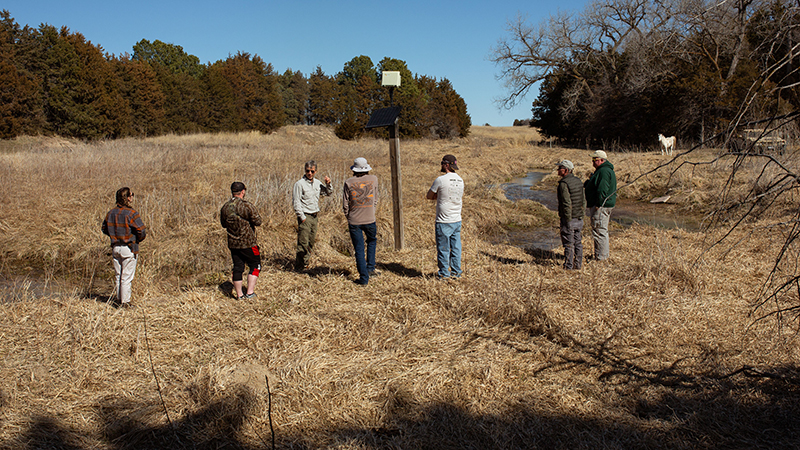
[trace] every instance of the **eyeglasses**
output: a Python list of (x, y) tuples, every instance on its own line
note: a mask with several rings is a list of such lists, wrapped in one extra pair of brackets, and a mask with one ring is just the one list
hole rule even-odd
[(442, 161), (441, 164), (448, 164), (450, 163), (446, 161)]
[(134, 193), (131, 192), (129, 195), (130, 198), (133, 198), (134, 197)]
[(317, 171), (312, 169), (311, 169), (307, 169), (306, 168), (305, 173), (314, 173)]
[(592, 158), (592, 161), (597, 161), (602, 160), (602, 158)]

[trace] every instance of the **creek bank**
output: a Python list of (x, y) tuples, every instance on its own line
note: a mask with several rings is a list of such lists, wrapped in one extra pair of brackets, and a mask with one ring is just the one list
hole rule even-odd
[[(700, 231), (700, 222), (695, 218), (675, 213), (674, 205), (666, 203), (659, 203), (655, 204), (619, 199), (611, 215), (610, 233), (629, 227), (635, 223), (669, 229), (682, 229), (690, 231)], [(551, 172), (537, 171), (528, 171), (525, 177), (514, 178), (509, 182), (500, 185), (504, 192), (507, 199), (515, 202), (523, 199), (538, 202), (550, 210), (557, 211), (558, 205), (555, 189), (544, 189), (540, 182)], [(549, 251), (561, 246), (558, 227), (558, 223), (554, 222), (552, 226), (509, 230), (507, 234), (499, 237), (495, 242), (518, 246), (529, 249)], [(584, 218), (585, 226), (588, 226), (588, 218)], [(584, 233), (589, 232), (588, 227)]]

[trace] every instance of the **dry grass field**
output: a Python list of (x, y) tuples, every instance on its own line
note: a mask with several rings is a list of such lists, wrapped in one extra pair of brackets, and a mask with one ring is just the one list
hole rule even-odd
[[(499, 244), (497, 237), (519, 227), (557, 227), (556, 214), (531, 201), (509, 202), (495, 185), (534, 169), (552, 170), (558, 159), (572, 159), (582, 180), (592, 172), (589, 151), (538, 146), (539, 138), (531, 128), (474, 127), (469, 138), (453, 141), (400, 141), (406, 248), (394, 250), (388, 143), (380, 140), (340, 141), (326, 128), (287, 127), (274, 134), (199, 135), (86, 143), (34, 137), (0, 143), (0, 449), (273, 448), (298, 449), (646, 449), (797, 448), (800, 444), (800, 360), (796, 322), (756, 321), (751, 306), (783, 242), (747, 223), (722, 245), (709, 248), (725, 229), (694, 232), (637, 225), (613, 229), (610, 260), (586, 263), (581, 272), (561, 270), (561, 248), (546, 252)], [(330, 175), (338, 193), (355, 157), (366, 156), (382, 183), (379, 212), (378, 276), (365, 287), (355, 285), (356, 271), (339, 197), (323, 199), (317, 247), (309, 274), (292, 272), (296, 228), (289, 195), (307, 159), (318, 161), (318, 176)], [(711, 209), (730, 168), (728, 162), (677, 168), (682, 159), (710, 159), (712, 150), (677, 158), (668, 168), (637, 178), (668, 159), (655, 153), (610, 153), (620, 181), (622, 200), (630, 203), (670, 193), (669, 213), (701, 217)], [(264, 257), (255, 300), (237, 301), (220, 292), (230, 276), (230, 259), (217, 215), (233, 180), (243, 181), (266, 222), (257, 232)], [(466, 184), (463, 238), (465, 277), (456, 281), (437, 281), (433, 230), (434, 206), (424, 198), (445, 153), (456, 154)], [(148, 231), (133, 286), (135, 309), (119, 309), (106, 302), (114, 287), (107, 239), (99, 225), (121, 186), (130, 186)], [(555, 172), (542, 183), (555, 189)]]

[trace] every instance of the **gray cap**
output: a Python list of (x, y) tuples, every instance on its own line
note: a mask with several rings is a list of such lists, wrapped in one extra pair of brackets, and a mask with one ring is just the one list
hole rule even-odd
[(567, 160), (563, 160), (556, 164), (557, 167), (563, 167), (571, 171), (572, 170), (574, 169), (574, 165), (571, 161)]

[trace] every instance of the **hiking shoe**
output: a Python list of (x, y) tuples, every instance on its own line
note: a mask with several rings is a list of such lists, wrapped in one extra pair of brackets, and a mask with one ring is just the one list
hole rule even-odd
[(369, 277), (375, 277), (381, 275), (381, 272), (377, 270), (372, 270), (374, 271), (369, 272)]
[(243, 299), (253, 299), (257, 297), (257, 295), (256, 293), (252, 293), (250, 294), (246, 294), (241, 297)]

